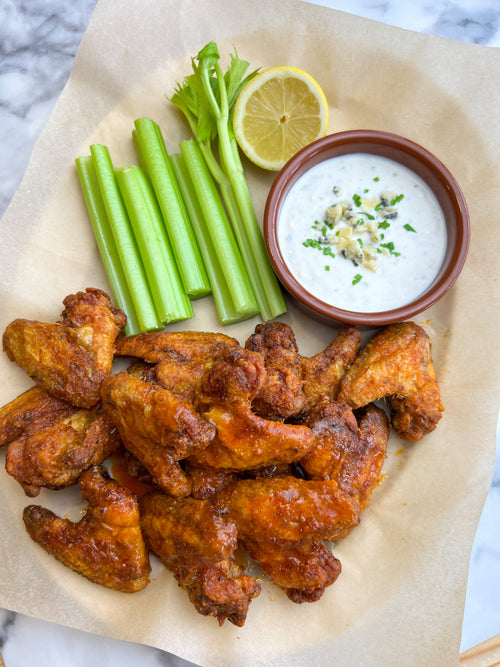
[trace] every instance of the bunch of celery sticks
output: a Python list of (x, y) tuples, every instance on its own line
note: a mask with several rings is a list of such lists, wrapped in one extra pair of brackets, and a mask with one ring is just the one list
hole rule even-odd
[(251, 200), (232, 126), (232, 110), (239, 93), (245, 84), (256, 72), (245, 76), (249, 63), (232, 54), (226, 74), (222, 70), (217, 45), (210, 41), (192, 61), (193, 73), (178, 85), (170, 101), (183, 111), (195, 138), (180, 142), (180, 153), (168, 154), (160, 127), (148, 117), (135, 120), (132, 134), (140, 165), (114, 167), (108, 148), (101, 144), (90, 145), (90, 155), (76, 158), (76, 167), (98, 247), (116, 304), (127, 314), (126, 335), (161, 329), (167, 324), (193, 317), (192, 300), (212, 294), (221, 325), (236, 323), (259, 314), (264, 321), (286, 312), (285, 301), (270, 262)]

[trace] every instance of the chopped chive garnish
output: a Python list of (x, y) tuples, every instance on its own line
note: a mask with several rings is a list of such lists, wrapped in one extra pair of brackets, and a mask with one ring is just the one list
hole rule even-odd
[[(365, 200), (365, 195), (370, 192), (370, 187), (365, 187), (350, 196), (352, 203), (345, 201), (333, 205), (338, 218), (335, 222), (329, 218), (326, 212), (324, 222), (315, 221), (311, 228), (318, 232), (315, 238), (308, 238), (302, 243), (306, 247), (313, 247), (322, 251), (323, 255), (335, 257), (335, 252), (330, 248), (341, 242), (336, 239), (326, 238), (327, 234), (330, 230), (335, 231), (335, 237), (342, 237), (342, 251), (337, 247), (337, 254), (352, 261), (354, 265), (365, 264), (372, 269), (374, 259), (370, 254), (368, 261), (355, 246), (371, 248), (371, 252), (395, 257), (399, 257), (402, 253), (396, 251), (392, 241), (383, 243), (385, 235), (381, 230), (389, 230), (389, 238), (392, 219), (398, 215), (397, 208), (392, 208), (404, 198), (404, 194), (394, 195), (388, 192), (381, 192), (378, 198), (378, 202)], [(358, 274), (354, 277), (352, 285), (357, 284), (362, 278), (362, 274)], [(410, 232), (417, 232), (410, 224), (406, 223), (404, 229)], [(380, 177), (376, 176), (371, 180), (376, 183), (380, 181)], [(330, 270), (330, 266), (325, 265), (325, 270)]]
[(385, 243), (380, 243), (381, 247), (385, 248), (389, 251), (391, 255), (396, 256), (400, 256), (400, 253), (395, 251), (394, 248), (394, 244), (391, 240), (391, 242)]
[(302, 243), (306, 247), (311, 247), (315, 248), (320, 249), (322, 248), (321, 244), (318, 240), (309, 238)]

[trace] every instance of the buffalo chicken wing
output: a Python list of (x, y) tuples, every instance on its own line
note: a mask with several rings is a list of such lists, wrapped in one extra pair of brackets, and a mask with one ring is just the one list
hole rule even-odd
[(145, 382), (122, 370), (120, 373), (110, 376), (103, 382), (102, 391), (104, 409), (120, 433), (124, 446), (134, 454), (149, 472), (160, 488), (173, 495), (188, 495), (190, 491), (190, 482), (177, 462), (200, 449), (204, 449), (215, 436), (215, 426), (195, 411), (191, 404), (173, 393), (155, 384)]
[(244, 625), (250, 603), (260, 592), (260, 585), (251, 577), (243, 574), (233, 558), (237, 545), (237, 529), (235, 523), (228, 518), (219, 516), (213, 505), (206, 500), (191, 498), (172, 498), (158, 491), (152, 491), (141, 498), (141, 526), (148, 546), (174, 575), (200, 614), (216, 617), (221, 626), (226, 619), (238, 626)]
[(412, 441), (420, 440), (422, 436), (434, 430), (442, 415), (443, 409), (431, 355), (431, 344), (428, 336), (422, 327), (412, 322), (404, 322), (391, 325), (380, 331), (367, 343), (348, 372), (342, 379), (338, 400), (346, 403), (354, 409), (364, 406), (378, 399), (388, 397), (392, 412), (392, 425), (401, 438)]
[(85, 515), (77, 523), (56, 516), (51, 510), (35, 505), (30, 505), (25, 508), (23, 516), (26, 528), (32, 539), (62, 563), (94, 582), (115, 590), (130, 593), (142, 590), (148, 584), (150, 569), (149, 557), (139, 524), (139, 506), (134, 494), (110, 478), (102, 467), (93, 467), (82, 474), (80, 482), (82, 497), (88, 503)]
[(64, 308), (61, 321), (53, 324), (23, 319), (16, 319), (8, 325), (3, 335), (3, 348), (10, 360), (15, 362), (42, 387), (56, 397), (78, 407), (89, 408), (94, 406), (100, 401), (100, 386), (103, 379), (111, 373), (115, 340), (126, 323), (126, 317), (122, 311), (113, 306), (108, 296), (101, 290), (89, 288), (85, 292), (69, 295), (64, 300)]
[(253, 402), (253, 407), (257, 414), (272, 419), (299, 418), (312, 407), (322, 394), (334, 398), (338, 392), (341, 378), (354, 361), (361, 345), (361, 334), (355, 327), (344, 325), (334, 340), (321, 352), (311, 357), (300, 356), (293, 329), (283, 322), (267, 322), (257, 326), (255, 332), (246, 342), (246, 348), (260, 353), (263, 357), (267, 376)]
[(220, 333), (190, 331), (174, 332), (163, 331), (157, 332), (142, 333), (131, 337), (121, 337), (116, 340), (115, 347), (115, 353), (119, 356), (127, 356), (139, 358), (150, 363), (155, 363), (167, 359), (171, 361), (190, 362), (203, 360), (217, 352), (224, 347), (238, 346), (238, 341), (230, 336)]
[(63, 488), (76, 484), (83, 471), (92, 466), (100, 464), (118, 449), (121, 443), (118, 432), (99, 408), (88, 410), (73, 408), (71, 415), (63, 415), (51, 425), (37, 430), (29, 435), (23, 435), (9, 444), (6, 460), (6, 471), (21, 484), (27, 496), (33, 497), (37, 495), (42, 487), (53, 489)]
[(388, 420), (383, 410), (373, 405), (368, 405), (358, 423), (355, 416), (349, 406), (330, 400), (325, 397), (314, 407), (305, 420), (316, 437), (316, 444), (301, 461), (302, 466), (310, 479), (334, 479), (342, 490), (356, 500), (361, 511), (366, 508), (373, 490), (379, 479), (385, 456), (389, 432)]
[(234, 347), (226, 350), (201, 381), (196, 405), (201, 414), (215, 426), (216, 430), (215, 436), (209, 445), (193, 454), (189, 459), (196, 464), (236, 471), (250, 469), (277, 462), (289, 463), (300, 459), (313, 445), (314, 436), (308, 427), (273, 421), (260, 417), (253, 412), (251, 404), (265, 379), (266, 375), (261, 355), (239, 347)]
[(21, 394), (5, 405), (0, 408), (0, 445), (7, 444), (23, 436), (29, 436), (44, 428), (51, 426), (60, 419), (70, 415), (75, 412), (74, 406), (53, 396), (39, 386), (35, 385)]
[(340, 489), (335, 481), (312, 481), (289, 477), (274, 477), (240, 481), (229, 487), (219, 500), (219, 507), (236, 523), (241, 541), (250, 554), (274, 582), (286, 591), (289, 598), (295, 602), (316, 601), (323, 593), (325, 588), (333, 583), (340, 573), (340, 563), (324, 545), (323, 540), (335, 540), (342, 536), (359, 522), (359, 509), (357, 503)]

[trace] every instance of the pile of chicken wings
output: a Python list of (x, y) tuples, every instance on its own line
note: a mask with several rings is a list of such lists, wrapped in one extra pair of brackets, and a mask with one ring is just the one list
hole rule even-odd
[[(154, 554), (173, 574), (199, 613), (243, 626), (250, 603), (261, 591), (257, 579), (246, 572), (244, 553), (256, 561), (271, 580), (295, 603), (316, 601), (340, 574), (341, 565), (329, 545), (345, 537), (358, 523), (380, 476), (391, 426), (402, 439), (415, 441), (434, 429), (443, 411), (431, 356), (431, 344), (423, 328), (412, 322), (396, 323), (378, 331), (363, 347), (359, 330), (346, 324), (327, 348), (313, 357), (301, 356), (291, 326), (275, 320), (259, 324), (243, 345), (224, 333), (161, 331), (126, 337), (121, 334), (127, 318), (102, 290), (92, 288), (65, 297), (61, 319), (54, 324), (16, 318), (3, 334), (3, 351), (35, 381), (32, 387), (0, 409), (0, 445), (7, 445), (6, 470), (32, 499), (44, 488), (55, 490), (78, 484), (87, 510), (77, 523), (36, 504), (26, 506), (22, 519), (31, 538), (62, 563), (95, 582), (117, 591), (138, 592), (149, 584), (150, 554)], [(123, 457), (129, 477), (141, 480), (141, 493), (111, 476), (112, 467), (104, 465), (111, 455)], [(113, 371), (116, 358), (129, 359), (128, 370)]]

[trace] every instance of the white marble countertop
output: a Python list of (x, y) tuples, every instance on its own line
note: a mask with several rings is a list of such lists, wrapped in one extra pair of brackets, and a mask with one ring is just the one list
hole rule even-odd
[[(69, 76), (74, 57), (97, 0), (0, 0), (0, 167), (0, 217), (5, 211), (25, 171), (33, 146)], [(91, 635), (0, 609), (0, 651), (7, 667), (62, 667), (70, 664), (74, 667), (81, 667), (93, 664), (115, 667), (166, 665), (187, 667), (190, 663), (163, 651), (144, 646)], [(500, 46), (500, 0), (398, 0), (322, 0), (319, 4), (411, 30), (493, 47)], [(493, 481), (478, 529), (472, 551), (462, 637), (462, 651), (500, 633), (500, 452)]]

